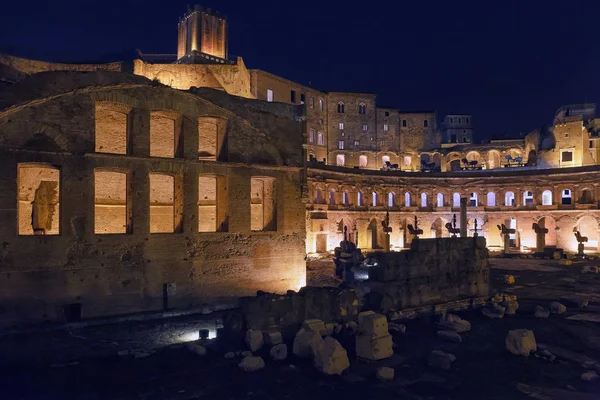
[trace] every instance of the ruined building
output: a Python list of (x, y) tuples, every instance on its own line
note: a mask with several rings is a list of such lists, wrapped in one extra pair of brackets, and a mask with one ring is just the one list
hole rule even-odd
[(196, 5), (179, 20), (177, 55), (142, 55), (138, 59), (102, 64), (61, 64), (0, 55), (0, 212), (2, 216), (0, 263), (0, 314), (3, 327), (21, 323), (53, 322), (141, 311), (219, 304), (259, 290), (280, 292), (301, 287), (305, 282), (305, 253), (332, 251), (342, 239), (345, 226), (350, 240), (366, 250), (383, 248), (386, 238), (381, 223), (389, 212), (390, 242), (393, 249), (407, 248), (415, 237), (409, 226), (423, 230), (421, 237), (445, 237), (462, 198), (468, 198), (468, 235), (485, 236), (490, 250), (503, 250), (502, 224), (509, 230), (509, 251), (531, 251), (555, 247), (577, 252), (576, 231), (587, 238), (585, 252), (599, 252), (600, 119), (595, 118), (595, 105), (565, 106), (558, 110), (551, 128), (536, 130), (523, 138), (495, 140), (482, 144), (474, 144), (472, 115), (448, 115), (439, 127), (435, 111), (407, 111), (378, 106), (376, 94), (326, 92), (259, 70), (247, 69), (241, 57), (229, 59), (226, 17)]

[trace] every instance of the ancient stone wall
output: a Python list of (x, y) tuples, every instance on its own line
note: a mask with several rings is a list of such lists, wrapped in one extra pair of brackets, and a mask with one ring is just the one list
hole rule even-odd
[[(160, 86), (140, 85), (114, 87), (109, 85), (80, 90), (76, 93), (59, 93), (0, 111), (0, 189), (0, 237), (3, 244), (0, 254), (0, 279), (2, 287), (0, 313), (1, 326), (47, 322), (63, 322), (69, 315), (73, 304), (81, 306), (81, 317), (87, 318), (168, 308), (184, 308), (225, 302), (263, 290), (280, 292), (301, 287), (305, 281), (305, 206), (301, 201), (303, 186), (301, 175), (301, 125), (290, 110), (254, 113), (246, 109), (243, 117), (200, 97)], [(126, 155), (96, 151), (94, 131), (97, 127), (95, 105), (98, 101), (122, 104), (129, 112), (125, 130), (128, 143)], [(151, 157), (152, 110), (173, 113), (182, 123), (180, 152), (161, 157)], [(200, 136), (198, 118), (207, 116), (225, 121), (227, 135), (223, 153), (215, 160), (204, 160), (198, 152)], [(270, 209), (265, 208), (275, 220), (264, 220), (269, 229), (253, 231), (251, 221), (251, 183), (253, 176), (272, 183)], [(57, 197), (34, 196), (44, 182), (55, 186)], [(279, 139), (297, 150), (285, 152), (273, 146)], [(256, 127), (266, 118), (274, 125), (265, 131)], [(151, 182), (154, 175), (168, 178), (169, 183)], [(49, 208), (55, 209), (49, 225), (43, 225), (49, 220)], [(204, 177), (212, 177), (213, 187), (209, 187)], [(32, 222), (37, 221), (38, 231), (32, 231)]]
[(469, 238), (419, 239), (412, 242), (410, 250), (400, 252), (378, 253), (373, 254), (374, 265), (369, 268), (369, 279), (363, 283), (369, 290), (365, 302), (368, 307), (384, 313), (396, 310), (433, 304), (440, 304), (463, 299), (485, 297), (489, 295), (489, 261), (485, 237)]

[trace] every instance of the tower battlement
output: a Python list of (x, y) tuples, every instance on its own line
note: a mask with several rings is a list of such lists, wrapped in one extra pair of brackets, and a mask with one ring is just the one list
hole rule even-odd
[[(228, 58), (227, 41), (227, 24), (226, 17), (222, 16), (218, 11), (214, 11), (209, 8), (205, 8), (200, 5), (196, 5), (192, 8), (188, 7), (188, 11), (180, 19), (178, 25), (178, 44), (177, 59), (180, 60), (184, 57), (194, 53), (198, 53), (226, 60)], [(210, 57), (200, 57), (201, 62), (205, 59), (210, 59)]]

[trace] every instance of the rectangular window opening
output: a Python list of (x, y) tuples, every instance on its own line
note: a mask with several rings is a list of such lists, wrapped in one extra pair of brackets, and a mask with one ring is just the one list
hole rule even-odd
[(128, 184), (127, 173), (100, 169), (94, 169), (94, 176), (95, 193), (94, 200), (94, 234), (122, 234), (131, 232), (131, 206), (128, 202)]
[[(150, 233), (171, 233), (180, 231), (181, 227), (181, 219), (182, 209), (181, 205), (182, 195), (181, 197), (182, 184), (181, 179), (177, 179), (173, 176), (160, 173), (149, 173), (150, 193)], [(176, 182), (177, 184), (177, 192), (176, 189)]]
[(128, 141), (131, 109), (127, 106), (115, 103), (103, 102), (99, 102), (95, 104), (95, 152), (118, 154), (128, 154)]
[(251, 180), (251, 231), (276, 231), (276, 213), (275, 190), (275, 179), (270, 177), (252, 177)]
[(211, 117), (198, 117), (198, 158), (204, 160), (217, 160), (225, 141), (226, 121), (219, 118)]
[(198, 232), (224, 232), (228, 231), (227, 194), (226, 178), (222, 176), (206, 175), (200, 175), (198, 179)]
[(157, 157), (174, 158), (176, 155), (176, 150), (179, 144), (179, 136), (181, 125), (179, 118), (175, 113), (168, 111), (152, 111), (150, 117), (150, 157)]
[(18, 199), (18, 235), (58, 235), (60, 232), (60, 171), (58, 168), (36, 164), (18, 164), (18, 191), (17, 195)]
[(274, 93), (272, 89), (267, 89), (267, 101), (269, 102), (273, 102), (274, 100)]

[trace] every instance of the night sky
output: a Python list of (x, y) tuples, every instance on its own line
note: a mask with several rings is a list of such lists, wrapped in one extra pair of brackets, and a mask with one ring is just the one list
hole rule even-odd
[[(485, 1), (311, 1), (274, 1), (202, 0), (201, 5), (221, 10), (229, 19), (229, 53), (243, 57), (248, 68), (258, 68), (322, 90), (378, 93), (378, 104), (406, 110), (436, 110), (440, 117), (447, 113), (473, 113), (477, 139), (498, 135), (518, 135), (550, 122), (556, 109), (562, 104), (600, 101), (600, 1), (513, 0)], [(52, 2), (20, 1), (4, 2), (0, 20), (0, 51), (26, 57), (69, 62), (115, 61), (132, 58), (136, 47), (145, 53), (176, 53), (177, 20), (191, 1), (122, 0), (118, 1), (58, 0)]]

